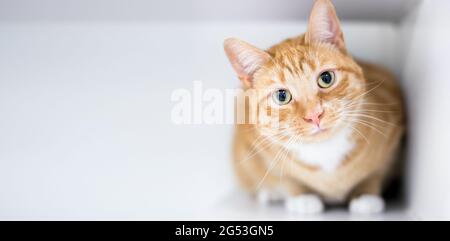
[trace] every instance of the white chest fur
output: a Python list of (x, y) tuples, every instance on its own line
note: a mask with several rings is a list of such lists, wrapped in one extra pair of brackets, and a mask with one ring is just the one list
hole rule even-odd
[(350, 127), (346, 127), (325, 141), (314, 143), (296, 144), (290, 148), (293, 153), (296, 157), (296, 161), (300, 161), (306, 164), (316, 166), (322, 169), (322, 170), (330, 172), (335, 170), (344, 159), (345, 156), (353, 149), (354, 143), (350, 141), (350, 134), (352, 133), (352, 129)]

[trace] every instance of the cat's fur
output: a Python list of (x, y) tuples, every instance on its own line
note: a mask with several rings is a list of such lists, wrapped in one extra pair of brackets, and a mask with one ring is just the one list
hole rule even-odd
[[(281, 87), (292, 92), (292, 102), (282, 106), (274, 106), (279, 112), (276, 117), (280, 119), (280, 127), (276, 128), (266, 124), (241, 124), (236, 126), (233, 149), (235, 170), (239, 181), (244, 188), (264, 201), (283, 198), (289, 210), (300, 212), (320, 212), (323, 208), (323, 203), (342, 203), (350, 201), (350, 209), (355, 212), (376, 213), (383, 210), (384, 204), (381, 194), (382, 187), (392, 168), (394, 156), (403, 132), (403, 110), (401, 94), (393, 76), (387, 71), (377, 66), (355, 61), (346, 51), (342, 32), (332, 3), (328, 0), (316, 0), (310, 16), (307, 32), (299, 37), (288, 39), (264, 51), (235, 38), (227, 39), (224, 45), (227, 56), (241, 81), (244, 90), (256, 89), (270, 96), (272, 91)], [(335, 83), (329, 89), (320, 89), (317, 84), (317, 77), (325, 70), (332, 70), (335, 75)], [(320, 125), (324, 130), (317, 133), (317, 128), (305, 116), (317, 109), (324, 113), (320, 116)]]

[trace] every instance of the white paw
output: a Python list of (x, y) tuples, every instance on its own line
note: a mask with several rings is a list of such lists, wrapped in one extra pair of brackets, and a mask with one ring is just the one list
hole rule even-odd
[(349, 207), (349, 209), (351, 213), (360, 214), (375, 214), (380, 213), (384, 211), (385, 205), (384, 200), (379, 196), (366, 194), (351, 200)]
[(287, 199), (285, 203), (285, 206), (288, 211), (297, 213), (306, 214), (310, 214), (319, 213), (323, 211), (324, 207), (323, 203), (320, 198), (316, 195), (312, 194), (304, 194), (296, 197), (292, 197)]
[(277, 190), (273, 190), (263, 189), (257, 193), (257, 199), (258, 203), (263, 204), (261, 205), (266, 205), (270, 203), (275, 202), (282, 201), (284, 198), (284, 194)]

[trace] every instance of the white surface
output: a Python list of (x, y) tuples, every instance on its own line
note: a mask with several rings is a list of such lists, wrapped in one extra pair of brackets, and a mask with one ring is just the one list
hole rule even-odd
[(450, 17), (450, 1), (424, 1), (417, 10), (413, 12), (406, 18), (401, 26), (401, 43), (403, 55), (401, 59), (404, 64), (403, 75), (403, 87), (405, 91), (408, 106), (409, 122), (409, 137), (408, 160), (409, 173), (408, 188), (410, 208), (418, 213), (423, 217), (429, 219), (450, 219), (450, 151), (449, 147), (450, 139), (450, 132), (447, 126), (450, 120), (450, 96), (448, 91), (450, 87), (450, 79), (448, 73), (450, 62), (448, 58), (450, 54), (450, 33), (449, 29)]

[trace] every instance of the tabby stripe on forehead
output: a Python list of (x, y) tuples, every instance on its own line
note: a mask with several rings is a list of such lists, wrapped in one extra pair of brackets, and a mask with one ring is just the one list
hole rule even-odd
[(301, 61), (295, 61), (294, 59), (293, 64), (295, 65), (296, 69), (300, 70), (297, 72), (303, 72), (302, 65), (301, 67), (302, 63)]
[(291, 68), (290, 64), (285, 63), (284, 66), (291, 74), (292, 75), (294, 75), (294, 71), (292, 67)]
[(299, 70), (302, 72), (304, 72), (303, 63), (305, 62), (309, 65), (307, 62), (308, 60), (306, 57), (305, 53), (303, 52), (301, 52), (301, 56), (300, 59), (302, 59), (298, 62), (299, 68)]
[(307, 58), (305, 62), (307, 63), (305, 64), (308, 64), (311, 69), (311, 70), (315, 70), (316, 68), (315, 61), (313, 59), (309, 59)]
[(285, 83), (285, 76), (284, 71), (280, 71), (278, 72), (279, 76), (279, 80), (281, 83)]

